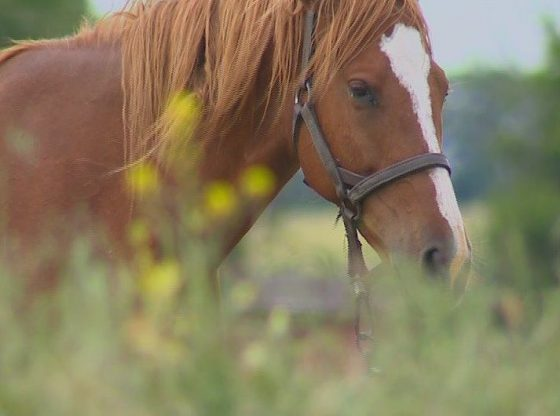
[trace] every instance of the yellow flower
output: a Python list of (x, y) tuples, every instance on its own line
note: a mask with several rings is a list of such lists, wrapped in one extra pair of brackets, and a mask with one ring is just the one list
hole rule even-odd
[(128, 234), (130, 243), (137, 247), (142, 247), (149, 243), (150, 235), (150, 231), (148, 225), (143, 221), (137, 220), (132, 223), (128, 229)]
[(230, 295), (231, 301), (234, 307), (240, 309), (246, 309), (250, 307), (255, 301), (257, 297), (257, 289), (253, 283), (247, 282), (241, 282), (234, 286), (231, 291)]
[(213, 183), (206, 189), (204, 201), (206, 212), (210, 217), (217, 218), (225, 218), (234, 214), (237, 208), (238, 202), (237, 196), (235, 190), (232, 185), (224, 181), (222, 181)]
[(153, 323), (143, 317), (136, 317), (127, 322), (126, 333), (128, 340), (132, 347), (138, 352), (145, 355), (152, 355), (159, 350), (161, 343), (161, 338), (159, 333)]
[(271, 335), (276, 337), (280, 337), (286, 335), (289, 329), (290, 323), (290, 315), (288, 311), (284, 309), (280, 308), (275, 308), (271, 313), (269, 317), (268, 324), (268, 330)]
[(181, 284), (180, 273), (180, 268), (176, 261), (167, 260), (161, 263), (158, 263), (151, 266), (142, 277), (140, 281), (140, 288), (144, 296), (151, 301), (159, 302), (169, 300), (178, 290)]
[(27, 161), (32, 162), (37, 155), (36, 151), (37, 147), (36, 139), (31, 135), (23, 130), (8, 128), (7, 134), (5, 136), (5, 142), (8, 147), (19, 157), (23, 158)]
[(126, 180), (128, 187), (133, 194), (143, 197), (154, 194), (158, 190), (160, 182), (159, 174), (156, 168), (150, 163), (145, 162), (143, 163), (139, 163), (130, 167), (127, 172), (126, 176)]
[(268, 353), (266, 348), (264, 344), (259, 342), (253, 342), (244, 350), (242, 358), (244, 365), (251, 370), (258, 371), (264, 367), (268, 359)]
[(144, 316), (140, 315), (129, 320), (124, 328), (128, 342), (135, 352), (155, 360), (161, 360), (170, 363), (177, 363), (186, 359), (187, 352), (184, 344), (171, 336), (165, 336), (156, 322)]
[(251, 198), (260, 199), (270, 196), (274, 190), (276, 182), (275, 176), (269, 168), (260, 165), (256, 165), (249, 168), (243, 173), (240, 179), (240, 185), (243, 193)]
[(202, 104), (196, 93), (181, 92), (174, 95), (171, 99), (167, 108), (167, 117), (170, 127), (170, 132), (173, 137), (181, 137), (190, 136), (198, 124), (202, 110)]

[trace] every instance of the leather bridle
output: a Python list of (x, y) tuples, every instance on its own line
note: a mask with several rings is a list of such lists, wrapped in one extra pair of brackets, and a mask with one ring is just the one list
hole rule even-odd
[(435, 168), (443, 168), (451, 172), (450, 163), (444, 155), (439, 153), (426, 153), (402, 161), (368, 176), (363, 176), (341, 167), (331, 152), (317, 119), (312, 100), (312, 74), (307, 73), (310, 60), (314, 52), (315, 12), (309, 9), (305, 16), (305, 22), (301, 68), (305, 75), (305, 80), (296, 93), (293, 122), (293, 143), (297, 153), (300, 127), (303, 121), (309, 132), (315, 149), (335, 188), (341, 218), (344, 224), (348, 247), (348, 271), (356, 301), (355, 330), (358, 347), (365, 354), (364, 342), (372, 340), (372, 317), (369, 299), (369, 289), (367, 281), (368, 270), (363, 255), (358, 233), (358, 224), (360, 219), (362, 203), (370, 194), (391, 183), (420, 171)]

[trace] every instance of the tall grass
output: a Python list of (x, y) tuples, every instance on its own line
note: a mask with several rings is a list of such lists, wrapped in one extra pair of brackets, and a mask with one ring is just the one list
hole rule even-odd
[(371, 376), (354, 346), (349, 322), (344, 319), (323, 319), (315, 314), (294, 314), (287, 310), (255, 311), (252, 306), (258, 288), (246, 280), (225, 283), (220, 303), (214, 294), (205, 269), (204, 248), (184, 243), (185, 250), (149, 268), (148, 277), (140, 278), (131, 269), (107, 264), (96, 258), (87, 242), (75, 242), (57, 288), (31, 299), (19, 285), (20, 280), (6, 271), (0, 276), (0, 416), (39, 415), (333, 415), (402, 414), (457, 415), (553, 415), (560, 407), (558, 384), (560, 369), (560, 290), (554, 289), (544, 294), (536, 314), (532, 309), (534, 305), (515, 292), (502, 290), (483, 279), (476, 282), (460, 300), (454, 297), (446, 286), (407, 274), (400, 277), (381, 277), (373, 281), (376, 340), (371, 364), (381, 371)]

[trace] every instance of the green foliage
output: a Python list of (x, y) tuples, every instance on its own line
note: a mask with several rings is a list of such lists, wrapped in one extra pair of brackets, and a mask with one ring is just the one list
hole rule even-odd
[[(560, 74), (557, 67), (560, 62), (560, 34), (549, 25), (549, 48), (548, 65), (541, 73), (524, 77), (522, 90), (528, 88), (531, 93), (526, 100), (532, 105), (522, 119), (522, 128), (504, 133), (495, 141), (494, 162), (500, 171), (500, 176), (489, 204), (492, 217), (490, 235), (494, 248), (496, 266), (488, 272), (500, 281), (527, 290), (539, 291), (560, 282), (560, 276), (557, 264), (560, 254), (560, 117)], [(519, 272), (513, 259), (522, 252), (527, 258), (529, 279), (520, 279), (526, 283), (519, 287)]]
[(83, 17), (89, 13), (88, 0), (0, 0), (0, 47), (5, 46), (12, 40), (48, 38), (68, 35), (78, 28)]
[(475, 285), (458, 305), (445, 285), (412, 277), (377, 279), (374, 285), (376, 312), (376, 341), (372, 364), (381, 371), (371, 377), (366, 374), (365, 365), (350, 339), (350, 323), (346, 320), (321, 320), (279, 309), (258, 314), (250, 307), (254, 289), (249, 282), (229, 283), (219, 308), (202, 268), (197, 275), (188, 258), (202, 258), (205, 252), (182, 253), (176, 260), (190, 290), (170, 293), (147, 291), (129, 269), (118, 270), (93, 258), (85, 244), (76, 244), (68, 255), (69, 262), (56, 289), (31, 299), (18, 288), (17, 277), (2, 270), (0, 281), (0, 415), (162, 415), (318, 415), (415, 414), (446, 415), (499, 414), (553, 414), (560, 406), (556, 380), (560, 369), (557, 358), (560, 341), (560, 290), (551, 290), (543, 297), (541, 317), (531, 322), (525, 319), (535, 305), (510, 293), (499, 293), (491, 284)]
[(554, 22), (549, 20), (545, 24), (545, 29), (548, 35), (548, 47), (547, 64), (546, 66), (548, 74), (556, 78), (560, 78), (560, 30), (555, 26)]
[[(560, 276), (554, 260), (560, 253), (558, 234), (560, 223), (560, 193), (558, 189), (547, 183), (537, 184), (529, 181), (517, 184), (514, 191), (501, 193), (492, 199), (490, 204), (492, 216), (491, 235), (496, 264), (492, 271), (491, 276), (501, 282), (512, 285), (523, 291), (529, 291), (556, 285)], [(529, 269), (519, 270), (513, 260), (520, 255), (525, 256)]]
[(487, 197), (503, 175), (502, 166), (496, 161), (496, 142), (498, 137), (509, 136), (513, 132), (524, 137), (530, 136), (531, 132), (527, 120), (534, 116), (535, 90), (526, 80), (526, 75), (501, 71), (491, 71), (481, 70), (454, 78), (451, 82), (452, 91), (446, 105), (444, 122), (445, 150), (452, 160), (453, 166), (453, 181), (457, 194), (462, 201), (470, 201)]

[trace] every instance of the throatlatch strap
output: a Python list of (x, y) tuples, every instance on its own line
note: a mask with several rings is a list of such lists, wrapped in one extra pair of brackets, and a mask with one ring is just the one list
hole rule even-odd
[(315, 148), (324, 166), (331, 178), (335, 187), (336, 193), (339, 201), (343, 202), (348, 200), (346, 189), (339, 170), (338, 165), (330, 150), (319, 125), (311, 103), (306, 103), (301, 110), (301, 116), (305, 123), (311, 136)]
[(315, 29), (315, 12), (312, 10), (308, 10), (305, 15), (303, 42), (301, 60), (301, 66), (300, 70), (305, 78), (300, 86), (295, 99), (293, 120), (292, 129), (292, 142), (294, 151), (297, 155), (299, 136), (299, 131), (302, 115), (303, 106), (301, 99), (302, 92), (306, 92), (308, 96), (305, 98), (310, 101), (311, 87), (311, 77), (307, 75), (308, 68), (314, 48), (313, 36)]
[(300, 115), (304, 122), (310, 134), (315, 149), (322, 163), (330, 177), (334, 186), (340, 205), (341, 215), (345, 228), (348, 245), (348, 274), (352, 278), (355, 292), (362, 293), (365, 289), (357, 277), (367, 274), (367, 267), (363, 257), (361, 244), (359, 240), (355, 218), (357, 214), (355, 211), (356, 207), (349, 201), (346, 187), (342, 178), (339, 167), (331, 152), (318, 123), (317, 117), (310, 102), (300, 107)]

